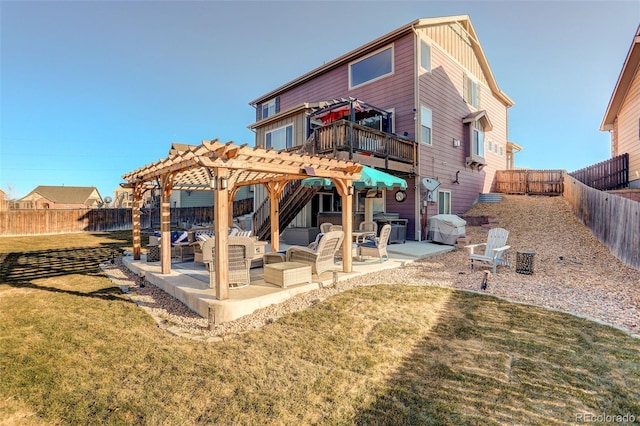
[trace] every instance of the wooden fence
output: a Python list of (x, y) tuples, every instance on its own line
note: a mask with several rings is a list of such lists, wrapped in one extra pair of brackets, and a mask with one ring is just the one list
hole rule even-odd
[(562, 195), (564, 190), (564, 175), (567, 173), (563, 170), (505, 170), (501, 171), (497, 171), (495, 177), (495, 192), (501, 193), (512, 194), (543, 195)]
[[(128, 208), (103, 208), (99, 209), (53, 209), (31, 210), (14, 210), (0, 211), (0, 236), (13, 236), (32, 235), (55, 234), (81, 232), (100, 232), (132, 229), (132, 210)], [(190, 208), (171, 208), (171, 224), (180, 228), (183, 224), (213, 223), (213, 207), (192, 207)], [(159, 229), (160, 222), (159, 209), (142, 209), (141, 220), (141, 229), (150, 228)], [(240, 216), (253, 212), (253, 199), (234, 201), (234, 217)]]
[(623, 262), (633, 268), (640, 270), (640, 203), (629, 199), (589, 187), (571, 176), (565, 176), (564, 197), (571, 207), (576, 215), (591, 231), (598, 240), (607, 246), (612, 253)]
[(601, 190), (612, 190), (626, 188), (629, 182), (629, 154), (626, 153), (607, 160), (570, 173), (571, 176), (590, 187)]

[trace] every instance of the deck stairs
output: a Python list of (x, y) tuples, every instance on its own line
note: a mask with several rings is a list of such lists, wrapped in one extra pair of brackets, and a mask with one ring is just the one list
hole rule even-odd
[[(284, 230), (294, 219), (298, 215), (305, 205), (309, 203), (318, 190), (313, 188), (302, 187), (300, 181), (291, 181), (285, 188), (281, 196), (279, 203), (279, 229)], [(270, 199), (266, 198), (256, 210), (254, 216), (254, 235), (261, 240), (269, 240), (271, 236), (270, 205)]]

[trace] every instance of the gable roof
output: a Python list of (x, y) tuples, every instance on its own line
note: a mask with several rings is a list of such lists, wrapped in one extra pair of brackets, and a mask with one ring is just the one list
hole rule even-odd
[(640, 25), (639, 25), (632, 42), (611, 98), (600, 127), (601, 131), (613, 130), (614, 122), (620, 110), (633, 81), (638, 72), (640, 64)]
[(415, 29), (430, 26), (446, 25), (456, 23), (461, 25), (469, 35), (472, 42), (472, 48), (486, 77), (489, 87), (495, 96), (508, 106), (514, 105), (513, 101), (503, 92), (499, 89), (470, 19), (469, 15), (457, 15), (453, 16), (418, 19), (353, 50), (299, 77), (250, 102), (249, 105), (255, 105), (278, 96), (280, 94), (304, 83), (316, 77), (351, 61), (399, 38), (409, 33), (413, 33)]
[(62, 186), (41, 186), (43, 185), (37, 187), (20, 200), (30, 200), (36, 194), (52, 202), (59, 204), (80, 204), (91, 205), (97, 202), (102, 202), (102, 198), (99, 193), (96, 187), (84, 187)]

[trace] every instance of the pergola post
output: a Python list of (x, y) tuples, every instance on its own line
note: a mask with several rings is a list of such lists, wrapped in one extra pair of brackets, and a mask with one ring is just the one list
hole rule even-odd
[(213, 168), (212, 184), (214, 195), (214, 208), (215, 258), (214, 262), (216, 283), (216, 297), (220, 300), (228, 299), (229, 295), (228, 247), (229, 209), (229, 201), (230, 197), (228, 187), (231, 183), (228, 178), (228, 169), (224, 168)]
[(141, 254), (141, 225), (140, 221), (141, 215), (141, 209), (143, 194), (143, 182), (136, 182), (133, 187), (132, 223), (133, 243), (133, 256), (134, 260), (140, 260)]
[(352, 243), (353, 221), (353, 196), (354, 190), (351, 180), (332, 179), (342, 199), (342, 225), (344, 236), (342, 251), (343, 265), (343, 272), (352, 272)]
[(161, 251), (161, 274), (169, 274), (171, 271), (171, 230), (170, 207), (170, 197), (172, 190), (173, 178), (173, 174), (168, 174), (161, 176), (161, 200), (160, 211)]
[(286, 182), (278, 181), (273, 182), (268, 182), (264, 184), (268, 191), (270, 202), (270, 214), (271, 236), (271, 250), (274, 252), (279, 251), (279, 240), (280, 236), (279, 221), (279, 203), (280, 197), (285, 187)]

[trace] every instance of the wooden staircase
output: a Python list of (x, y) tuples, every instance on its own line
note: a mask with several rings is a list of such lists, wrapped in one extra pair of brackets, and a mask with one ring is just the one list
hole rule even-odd
[[(313, 188), (301, 187), (301, 181), (291, 181), (285, 188), (279, 201), (279, 230), (284, 230), (293, 220), (304, 207), (305, 205), (309, 203), (318, 190)], [(270, 240), (271, 234), (270, 207), (270, 199), (266, 198), (255, 211), (254, 216), (254, 234), (260, 240)]]

